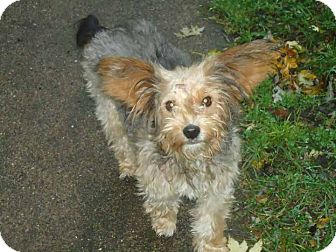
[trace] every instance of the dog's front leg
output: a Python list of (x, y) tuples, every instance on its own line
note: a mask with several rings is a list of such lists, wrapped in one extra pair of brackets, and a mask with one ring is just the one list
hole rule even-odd
[(160, 236), (165, 236), (169, 237), (172, 236), (176, 228), (176, 223), (179, 204), (178, 203), (178, 197), (174, 195), (168, 196), (169, 195), (164, 195), (160, 193), (159, 195), (147, 195), (147, 198), (144, 204), (145, 210), (151, 217), (152, 227), (155, 232)]
[(137, 171), (138, 186), (145, 199), (144, 206), (146, 213), (150, 214), (153, 230), (160, 236), (172, 236), (176, 228), (176, 222), (179, 205), (179, 197), (172, 187), (171, 182), (167, 178), (167, 174), (163, 170), (169, 169), (166, 167), (162, 167), (168, 164), (159, 164), (153, 160), (149, 164), (145, 165), (140, 163), (139, 169)]
[(227, 241), (224, 235), (224, 230), (226, 227), (226, 220), (230, 214), (230, 210), (233, 198), (229, 195), (216, 195), (211, 193), (202, 196), (197, 200), (197, 204), (196, 208), (191, 211), (194, 220), (192, 224), (193, 232), (194, 234), (193, 243), (195, 250), (199, 252), (222, 251), (228, 251), (227, 246)]

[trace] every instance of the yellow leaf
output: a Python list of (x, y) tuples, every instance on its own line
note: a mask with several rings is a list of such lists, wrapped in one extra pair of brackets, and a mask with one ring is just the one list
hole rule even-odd
[(252, 161), (252, 165), (256, 170), (260, 170), (264, 165), (266, 162), (266, 160), (262, 159), (260, 160), (254, 160)]
[(289, 58), (287, 61), (287, 67), (290, 69), (294, 69), (298, 67), (297, 60), (294, 58)]
[(322, 217), (324, 218), (320, 218), (317, 222), (317, 227), (320, 229), (324, 227), (325, 225), (329, 223), (330, 219), (329, 217)]
[(316, 247), (317, 245), (317, 241), (315, 240), (311, 240), (309, 241), (310, 247)]
[(316, 95), (320, 94), (323, 90), (323, 86), (321, 83), (321, 85), (309, 87), (304, 87), (302, 88), (302, 92), (308, 95)]
[(305, 153), (305, 159), (309, 159), (314, 158), (314, 159), (318, 158), (318, 157), (323, 155), (323, 152), (322, 151), (318, 151), (313, 149), (313, 151), (312, 149), (309, 153)]
[(256, 201), (259, 203), (264, 204), (268, 201), (268, 196), (264, 195), (257, 195), (256, 197)]
[(317, 76), (309, 71), (310, 70), (303, 70), (298, 74), (298, 78), (299, 84), (307, 86), (314, 86), (317, 81)]
[(209, 56), (216, 55), (222, 53), (222, 51), (214, 49), (209, 51), (208, 51), (207, 55)]

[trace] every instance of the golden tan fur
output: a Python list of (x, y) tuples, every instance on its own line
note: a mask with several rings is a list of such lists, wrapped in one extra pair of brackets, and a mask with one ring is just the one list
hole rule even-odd
[[(274, 72), (274, 64), (279, 56), (276, 44), (265, 40), (256, 41), (227, 50), (220, 54), (206, 58), (201, 62), (186, 67), (183, 54), (164, 40), (159, 47), (155, 44), (163, 38), (153, 32), (149, 33), (151, 26), (146, 22), (135, 28), (138, 43), (143, 43), (139, 53), (139, 46), (116, 44), (115, 33), (103, 32), (85, 48), (83, 65), (90, 93), (96, 102), (96, 115), (102, 123), (104, 130), (120, 164), (121, 177), (128, 175), (136, 177), (140, 193), (144, 196), (144, 207), (151, 219), (152, 227), (158, 235), (172, 236), (176, 228), (176, 220), (181, 196), (198, 201), (191, 212), (194, 249), (200, 252), (209, 251), (227, 251), (226, 240), (223, 233), (233, 200), (234, 183), (239, 173), (238, 165), (240, 161), (240, 142), (237, 129), (240, 101), (250, 96), (254, 88), (270, 74)], [(134, 51), (134, 55), (143, 55), (144, 59), (120, 56), (125, 48)], [(156, 57), (163, 54), (163, 58), (155, 58), (169, 66), (175, 66), (168, 69), (157, 63), (152, 63), (147, 59)], [(127, 36), (122, 41), (131, 41), (125, 31), (121, 36)], [(156, 50), (154, 54), (148, 47)], [(141, 36), (139, 29), (143, 31)]]
[(268, 41), (264, 40), (258, 40), (231, 48), (216, 56), (218, 60), (226, 65), (230, 69), (237, 74), (237, 80), (246, 90), (250, 95), (253, 90), (259, 83), (267, 78), (267, 76), (276, 72), (276, 61), (280, 56), (280, 52), (274, 49), (276, 43), (272, 43)]
[[(185, 141), (182, 131), (186, 124), (197, 118), (204, 133), (204, 140), (201, 147), (201, 156), (210, 157), (220, 150), (220, 142), (226, 133), (226, 123), (231, 115), (228, 104), (237, 106), (240, 100), (247, 96), (251, 95), (253, 88), (275, 70), (274, 66), (279, 53), (273, 49), (275, 44), (261, 40), (229, 49), (218, 55), (210, 57), (200, 64), (194, 65), (187, 69), (180, 68), (176, 69), (176, 75), (171, 76), (163, 69), (133, 58), (117, 57), (103, 58), (98, 65), (98, 73), (102, 79), (102, 89), (104, 93), (126, 104), (137, 114), (146, 113), (156, 113), (156, 121), (159, 125), (161, 130), (158, 139), (163, 150), (168, 153), (178, 153), (188, 158), (200, 154), (200, 149), (191, 151), (183, 149)], [(163, 104), (168, 98), (178, 105), (178, 109), (174, 109), (172, 113), (167, 112)], [(210, 95), (214, 101), (214, 106), (204, 109), (201, 105), (201, 100)], [(160, 97), (157, 102), (161, 103), (154, 112), (149, 110), (153, 110), (153, 101), (156, 93), (160, 93)], [(222, 84), (226, 82), (230, 85)]]
[(142, 61), (133, 58), (119, 57), (110, 57), (104, 58), (98, 63), (97, 70), (102, 79), (102, 89), (104, 93), (126, 104), (132, 108), (136, 105), (137, 110), (143, 112), (150, 99), (150, 94), (146, 94), (144, 93), (146, 89), (151, 88), (155, 77), (154, 74), (154, 70), (153, 66)]

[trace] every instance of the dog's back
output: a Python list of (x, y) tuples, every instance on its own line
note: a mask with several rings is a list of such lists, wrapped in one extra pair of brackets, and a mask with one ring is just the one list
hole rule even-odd
[(90, 14), (89, 16), (81, 20), (77, 34), (77, 44), (79, 47), (83, 47), (83, 53), (84, 59), (92, 64), (96, 64), (101, 58), (115, 56), (130, 57), (140, 59), (145, 61), (162, 65), (165, 68), (169, 70), (173, 69), (177, 66), (188, 66), (192, 63), (189, 55), (178, 49), (169, 42), (162, 34), (157, 31), (156, 27), (149, 22), (144, 20), (135, 21), (131, 21), (122, 26), (117, 26), (111, 29), (108, 29), (100, 25), (97, 18)]

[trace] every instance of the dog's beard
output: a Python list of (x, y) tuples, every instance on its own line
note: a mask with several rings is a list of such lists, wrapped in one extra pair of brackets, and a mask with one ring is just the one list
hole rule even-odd
[(162, 149), (167, 155), (174, 156), (178, 159), (184, 159), (193, 160), (207, 158), (211, 158), (216, 153), (220, 150), (220, 146), (221, 140), (218, 138), (207, 139), (207, 140), (202, 139), (198, 139), (179, 141), (171, 141), (167, 136), (161, 138), (160, 144)]
[(198, 157), (203, 156), (206, 149), (207, 145), (205, 142), (196, 140), (192, 140), (185, 142), (181, 147), (181, 151), (184, 156), (189, 159), (194, 159)]

